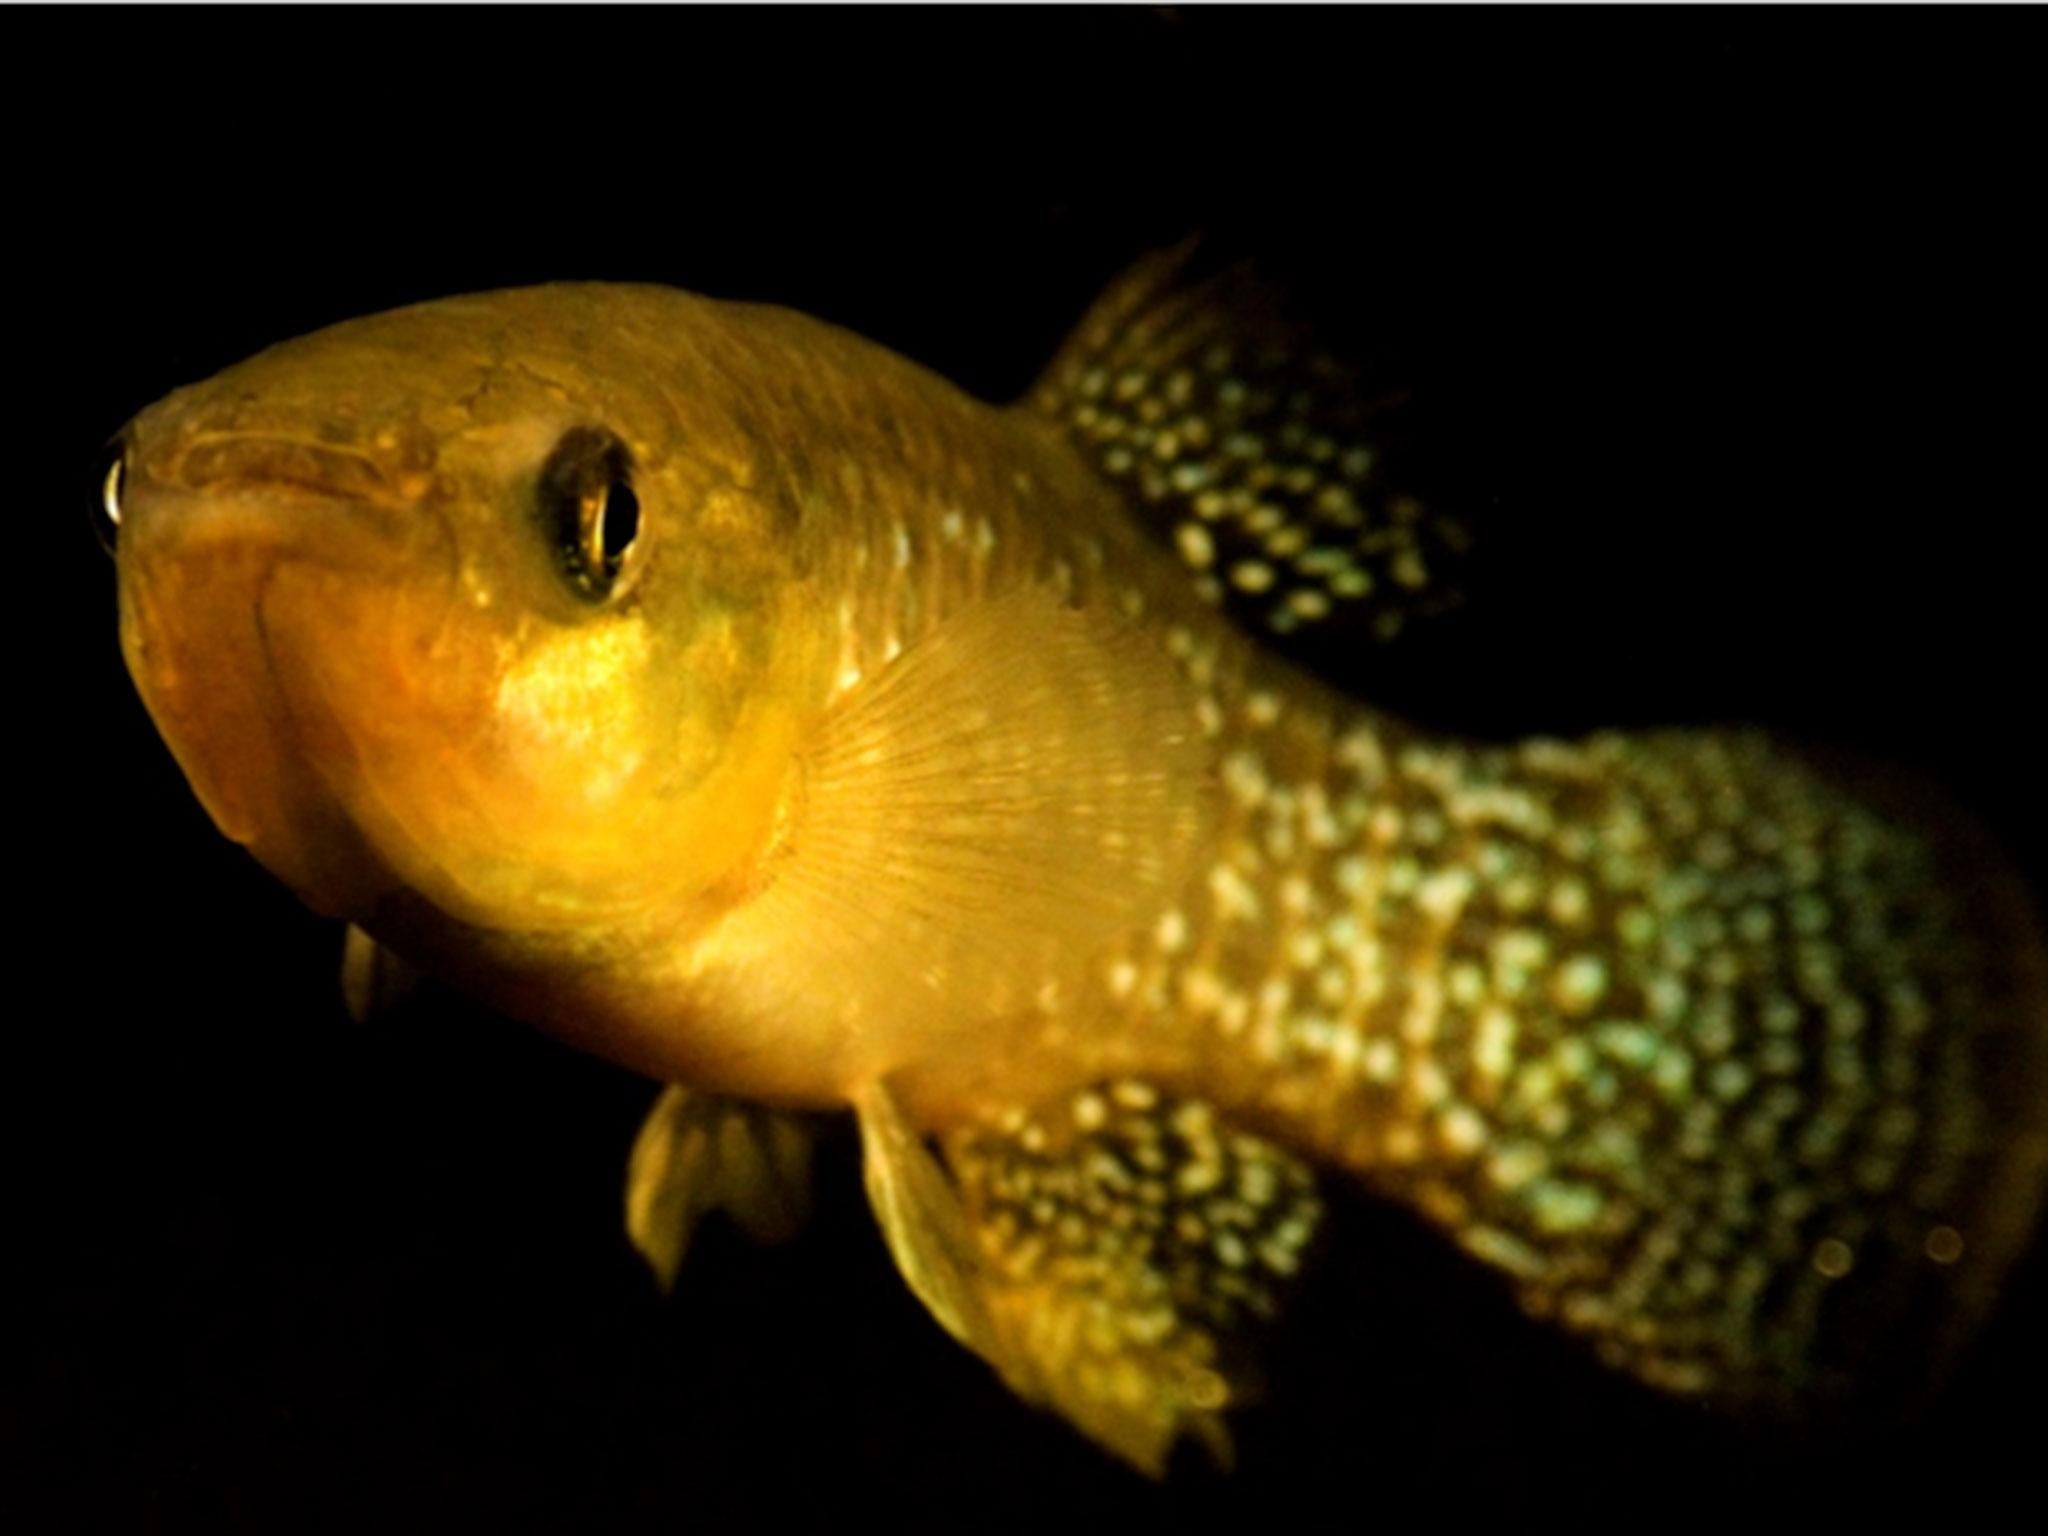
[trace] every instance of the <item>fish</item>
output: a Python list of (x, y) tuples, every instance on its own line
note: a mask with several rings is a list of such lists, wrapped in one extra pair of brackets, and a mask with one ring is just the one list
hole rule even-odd
[(1110, 287), (1021, 400), (989, 404), (875, 344), (798, 313), (644, 285), (570, 282), (448, 298), (330, 326), (169, 394), (117, 433), (97, 481), (96, 518), (116, 561), (121, 648), (141, 700), (213, 822), (318, 912), (345, 922), (343, 992), (363, 1015), (428, 976), (661, 1084), (625, 1171), (625, 1228), (664, 1287), (714, 1212), (769, 1240), (804, 1220), (818, 1116), (855, 1117), (867, 1200), (909, 1289), (1016, 1393), (1154, 1477), (1186, 1440), (1229, 1462), (1229, 1412), (1257, 1391), (1256, 1341), (1313, 1255), (1331, 1178), (1412, 1210), (1598, 1359), (1659, 1391), (1772, 1414), (1939, 1383), (2033, 1229), (2048, 1176), (2048, 944), (2035, 900), (1989, 833), (1904, 774), (1742, 728), (1627, 731), (1485, 743), (1421, 727), (1335, 685), (1288, 649), (1300, 636), (1370, 650), (1453, 606), (1471, 530), (1404, 489), (1385, 451), (1392, 398), (1331, 352), (1258, 270), (1183, 246), (1145, 258)]

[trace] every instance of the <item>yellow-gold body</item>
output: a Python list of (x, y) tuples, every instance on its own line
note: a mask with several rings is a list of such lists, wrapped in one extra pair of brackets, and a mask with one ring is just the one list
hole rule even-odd
[(855, 1108), (866, 1136), (869, 1192), (906, 1276), (949, 1329), (1115, 1451), (1154, 1470), (1183, 1431), (1222, 1447), (1232, 1331), (1270, 1306), (1315, 1228), (1311, 1165), (1336, 1166), (1415, 1206), (1611, 1360), (1668, 1389), (1803, 1399), (1858, 1379), (1849, 1357), (1897, 1319), (1923, 1316), (1945, 1342), (1985, 1301), (2039, 1202), (2048, 1006), (2038, 919), (1992, 849), (1933, 803), (1736, 732), (1482, 746), (1433, 738), (1324, 687), (1226, 620), (1217, 598), (1270, 600), (1275, 628), (1381, 609), (1430, 582), (1412, 502), (1382, 499), (1340, 376), (1299, 356), (1241, 287), (1182, 285), (1167, 262), (1115, 290), (1027, 403), (992, 408), (877, 348), (802, 316), (642, 287), (572, 284), (453, 299), (334, 327), (177, 392), (131, 424), (116, 476), (123, 648), (144, 699), (213, 818), (315, 907), (497, 1007), (672, 1085), (637, 1151), (628, 1220), (659, 1269), (672, 1270), (696, 1215), (716, 1205), (770, 1230), (802, 1168), (784, 1111)]
[[(120, 553), (124, 648), (146, 699), (216, 820), (322, 911), (346, 916), (502, 1005), (653, 1074), (793, 1104), (843, 1107), (850, 1085), (922, 1054), (886, 1044), (893, 1020), (862, 1019), (858, 1048), (843, 1027), (752, 1017), (719, 952), (764, 940), (726, 932), (767, 882), (805, 788), (798, 752), (852, 681), (976, 604), (1053, 578), (1101, 592), (1108, 561), (1155, 603), (1193, 607), (1173, 569), (1120, 524), (1116, 501), (1037, 420), (980, 406), (935, 378), (819, 323), (786, 313), (653, 289), (561, 286), (426, 306), (283, 348), (164, 402), (135, 424)], [(564, 589), (529, 507), (535, 469), (556, 437), (599, 412), (631, 449), (648, 526), (619, 597), (598, 609)], [(999, 1072), (1000, 1044), (981, 1029), (968, 1054)]]

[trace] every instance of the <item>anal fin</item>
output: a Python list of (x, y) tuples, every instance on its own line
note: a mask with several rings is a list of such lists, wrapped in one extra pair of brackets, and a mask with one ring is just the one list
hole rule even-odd
[(673, 1285), (698, 1220), (713, 1210), (722, 1210), (758, 1241), (776, 1241), (793, 1234), (809, 1213), (810, 1129), (794, 1116), (670, 1085), (662, 1092), (639, 1132), (630, 1159), (625, 1201), (627, 1233), (665, 1290)]
[(947, 1136), (942, 1164), (916, 1137), (883, 1087), (859, 1100), (869, 1187), (892, 1251), (911, 1286), (955, 1336), (984, 1356), (1020, 1396), (1055, 1409), (1095, 1441), (1150, 1476), (1162, 1475), (1177, 1439), (1192, 1435), (1223, 1465), (1231, 1458), (1223, 1410), (1247, 1397), (1252, 1373), (1241, 1338), (1247, 1324), (1269, 1317), (1317, 1224), (1321, 1208), (1308, 1169), (1280, 1148), (1228, 1127), (1204, 1103), (1164, 1096), (1145, 1083), (1127, 1082), (1082, 1092), (1034, 1113), (1014, 1112)]

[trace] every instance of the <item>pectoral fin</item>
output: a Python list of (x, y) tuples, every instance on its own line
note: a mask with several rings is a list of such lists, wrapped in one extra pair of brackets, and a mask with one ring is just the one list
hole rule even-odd
[(360, 927), (350, 923), (345, 934), (341, 972), (343, 1000), (350, 1017), (358, 1024), (366, 1023), (400, 1003), (418, 987), (422, 973), (378, 943)]
[(1073, 608), (1049, 585), (1022, 588), (957, 615), (833, 703), (801, 753), (799, 790), (785, 839), (765, 866), (766, 889), (721, 937), (723, 965), (746, 972), (760, 1008), (816, 1012), (825, 999), (839, 1028), (928, 1046), (993, 1016), (1012, 1015), (1080, 970), (1109, 940), (1147, 920), (1187, 879), (1218, 815), (1210, 744), (1201, 729), (1197, 695), (1159, 640), (1102, 603)]
[(1244, 1323), (1268, 1316), (1315, 1227), (1320, 1209), (1307, 1168), (1272, 1145), (1225, 1127), (1204, 1103), (1164, 1097), (1145, 1084), (1125, 1083), (1076, 1095), (1036, 1115), (1014, 1113), (947, 1137), (943, 1164), (928, 1151), (883, 1087), (872, 1088), (858, 1101), (870, 1197), (905, 1279), (953, 1335), (985, 1357), (1020, 1396), (1054, 1408), (1098, 1443), (1151, 1476), (1161, 1475), (1177, 1438), (1192, 1434), (1222, 1463), (1231, 1455), (1222, 1410), (1247, 1395), (1250, 1367), (1236, 1348)]
[(723, 1210), (759, 1241), (776, 1241), (795, 1232), (809, 1212), (810, 1129), (796, 1117), (671, 1085), (664, 1090), (642, 1126), (631, 1154), (625, 1199), (627, 1232), (665, 1290), (673, 1285), (698, 1220), (712, 1210)]

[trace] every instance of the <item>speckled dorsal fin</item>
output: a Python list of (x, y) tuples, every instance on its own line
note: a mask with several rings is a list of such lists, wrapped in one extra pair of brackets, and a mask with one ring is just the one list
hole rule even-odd
[(1215, 808), (1209, 754), (1189, 687), (1157, 641), (1107, 609), (1071, 607), (1051, 588), (1035, 586), (967, 607), (833, 703), (807, 743), (787, 833), (767, 869), (769, 885), (745, 915), (749, 933), (805, 936), (801, 946), (778, 945), (761, 981), (813, 1010), (826, 998), (850, 1030), (872, 1044), (886, 1037), (924, 1048), (937, 1036), (1036, 1008), (1114, 937), (1145, 920), (1185, 873)]
[(1099, 1444), (1151, 1476), (1162, 1475), (1176, 1441), (1188, 1434), (1226, 1465), (1231, 1447), (1222, 1412), (1249, 1394), (1252, 1371), (1242, 1347), (1245, 1324), (1270, 1316), (1321, 1215), (1307, 1168), (1280, 1149), (1227, 1126), (1205, 1103), (1164, 1095), (1146, 1083), (1123, 1082), (1083, 1091), (1033, 1113), (1009, 1112), (946, 1136), (943, 1163), (925, 1147), (884, 1085), (872, 1085), (858, 1096), (869, 1195), (905, 1280), (953, 1335), (988, 1360), (1018, 1395), (1056, 1410)]
[(1205, 272), (1195, 241), (1141, 260), (1101, 297), (1026, 399), (1059, 424), (1093, 466), (1124, 493), (1141, 521), (1180, 554), (1199, 592), (1256, 632), (1283, 636), (1326, 632), (1383, 641), (1460, 601), (1456, 579), (1471, 538), (1463, 524), (1412, 496), (1388, 463), (1392, 425), (1407, 397), (1368, 385), (1357, 370), (1323, 350), (1275, 289), (1244, 262)]
[(625, 1201), (627, 1233), (665, 1290), (673, 1285), (698, 1220), (715, 1210), (722, 1210), (759, 1241), (775, 1241), (792, 1234), (808, 1215), (811, 1136), (807, 1125), (794, 1116), (671, 1085), (659, 1096), (638, 1134), (630, 1159)]

